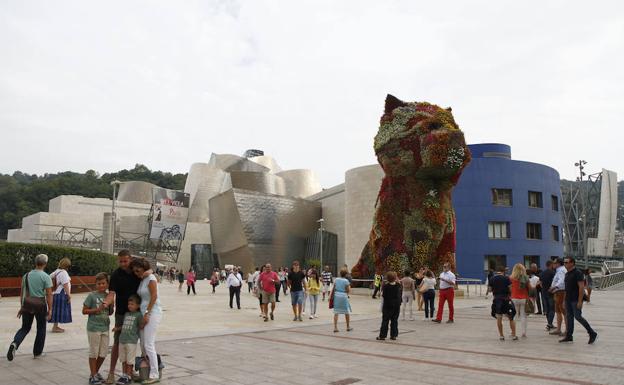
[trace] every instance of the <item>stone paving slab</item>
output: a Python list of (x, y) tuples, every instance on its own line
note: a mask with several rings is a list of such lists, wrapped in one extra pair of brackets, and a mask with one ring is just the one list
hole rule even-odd
[[(188, 297), (163, 284), (162, 296), (168, 310), (163, 326), (165, 338), (158, 341), (157, 346), (165, 361), (163, 384), (299, 384), (303, 385), (394, 384), (574, 384), (583, 385), (606, 384), (624, 384), (624, 350), (621, 345), (624, 335), (622, 292), (595, 292), (592, 304), (586, 305), (583, 313), (600, 335), (595, 345), (586, 345), (587, 336), (580, 325), (576, 324), (575, 343), (559, 344), (556, 337), (548, 335), (544, 330), (544, 316), (529, 317), (528, 338), (515, 342), (498, 340), (494, 319), (489, 316), (489, 301), (482, 298), (461, 299), (456, 302), (456, 324), (438, 324), (422, 321), (401, 321), (398, 341), (375, 342), (379, 324), (378, 302), (366, 297), (353, 296), (353, 308), (357, 311), (352, 332), (344, 332), (344, 320), (340, 321), (341, 333), (332, 333), (329, 310), (323, 303), (321, 319), (300, 323), (290, 321), (287, 303), (281, 303), (275, 322), (264, 323), (257, 316), (252, 296), (244, 297), (245, 310), (229, 311), (224, 294)], [(70, 325), (78, 331), (55, 336), (49, 353), (44, 359), (34, 360), (27, 354), (32, 340), (25, 345), (12, 363), (0, 358), (0, 385), (19, 384), (86, 384), (88, 375), (86, 338), (78, 335), (83, 326), (81, 322)], [(8, 345), (6, 328), (13, 332), (17, 327), (16, 319), (8, 319), (4, 311), (14, 306), (9, 298), (0, 303), (3, 345)]]

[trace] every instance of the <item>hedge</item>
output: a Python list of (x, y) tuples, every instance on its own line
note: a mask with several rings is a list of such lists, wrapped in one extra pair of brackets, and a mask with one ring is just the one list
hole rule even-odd
[(12, 243), (0, 243), (0, 277), (17, 277), (21, 276), (34, 268), (34, 260), (37, 255), (42, 253), (48, 255), (49, 259), (46, 272), (50, 273), (56, 269), (60, 259), (67, 257), (71, 260), (72, 265), (69, 271), (70, 275), (85, 276), (91, 276), (103, 271), (110, 273), (117, 267), (117, 261), (114, 255), (92, 250), (74, 248), (40, 244)]

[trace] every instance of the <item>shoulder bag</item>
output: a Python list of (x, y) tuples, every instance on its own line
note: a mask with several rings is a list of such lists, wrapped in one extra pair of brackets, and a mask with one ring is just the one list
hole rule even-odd
[(45, 314), (47, 311), (47, 306), (45, 297), (34, 297), (30, 295), (29, 285), (28, 281), (29, 273), (26, 274), (25, 281), (25, 288), (24, 299), (20, 311), (21, 314), (27, 313), (32, 314)]

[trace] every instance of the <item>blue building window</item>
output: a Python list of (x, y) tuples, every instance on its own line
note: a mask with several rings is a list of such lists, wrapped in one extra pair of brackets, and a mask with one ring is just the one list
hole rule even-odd
[(488, 222), (488, 237), (491, 239), (510, 239), (510, 226), (509, 222)]
[(552, 227), (552, 240), (558, 242), (559, 242), (560, 238), (559, 233), (559, 227), (554, 225)]
[(512, 206), (513, 202), (512, 194), (512, 190), (508, 189), (492, 188), (492, 204), (496, 206)]
[(507, 267), (507, 264), (506, 255), (485, 255), (484, 260), (484, 271), (489, 272), (487, 271), (491, 270), (495, 271), (498, 266), (502, 266)]
[(525, 255), (524, 258), (524, 266), (528, 269), (530, 268), (531, 264), (535, 263), (539, 268), (540, 264), (540, 256), (538, 255)]
[(530, 191), (528, 193), (528, 206), (534, 208), (543, 208), (542, 192)]
[(542, 238), (542, 233), (541, 224), (539, 223), (527, 223), (526, 228), (526, 238), (529, 239), (541, 240)]
[(551, 206), (553, 211), (559, 211), (559, 205), (558, 196), (554, 195), (552, 195), (551, 198)]

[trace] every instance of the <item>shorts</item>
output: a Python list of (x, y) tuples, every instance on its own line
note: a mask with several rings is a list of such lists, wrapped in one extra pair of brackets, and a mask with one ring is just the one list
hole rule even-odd
[(332, 284), (328, 283), (323, 283), (323, 293), (329, 292), (330, 290), (330, 285)]
[(494, 298), (491, 309), (492, 316), (496, 318), (500, 318), (505, 314), (511, 321), (515, 317), (516, 311), (512, 301), (508, 299), (504, 298)]
[(304, 300), (304, 291), (291, 291), (291, 302), (293, 306), (298, 304), (301, 305), (303, 304)]
[(119, 359), (121, 363), (125, 363), (129, 365), (134, 365), (135, 361), (136, 354), (137, 344), (126, 343), (119, 343)]
[(275, 295), (275, 293), (269, 293), (263, 290), (261, 292), (261, 296), (262, 304), (265, 304), (272, 303), (276, 302)]
[(124, 314), (115, 314), (115, 328), (119, 327), (119, 330), (114, 332), (114, 344), (118, 344), (119, 342), (119, 338), (121, 331), (121, 327), (123, 326), (124, 320)]
[(105, 332), (87, 332), (89, 345), (89, 358), (96, 358), (100, 357), (102, 358), (106, 357), (108, 352), (109, 338), (109, 332), (107, 331)]

